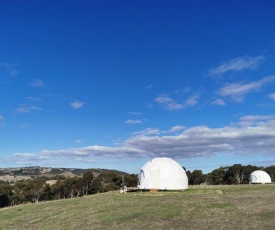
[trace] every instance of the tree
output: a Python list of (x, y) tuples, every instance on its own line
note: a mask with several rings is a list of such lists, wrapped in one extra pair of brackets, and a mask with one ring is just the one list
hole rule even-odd
[(92, 188), (93, 180), (94, 179), (93, 176), (92, 172), (90, 171), (83, 173), (82, 178), (82, 187), (83, 195), (87, 195), (90, 194)]
[(117, 190), (120, 188), (122, 181), (121, 175), (115, 172), (104, 172), (99, 175), (99, 176), (95, 178), (92, 188), (92, 192), (94, 193), (101, 192), (105, 192), (110, 191)]
[(9, 206), (11, 201), (11, 197), (13, 193), (12, 190), (12, 186), (7, 183), (8, 182), (4, 182), (0, 181), (0, 208), (4, 207)]
[(49, 200), (53, 200), (54, 196), (53, 190), (51, 186), (49, 184), (45, 184), (43, 188), (43, 193), (40, 198), (40, 200), (49, 201)]
[(237, 182), (237, 184), (241, 184), (242, 180), (244, 179), (243, 166), (240, 164), (234, 164), (234, 165), (229, 168), (229, 169), (232, 173)]
[(77, 185), (76, 181), (77, 183), (77, 178), (75, 177), (71, 178), (67, 178), (63, 181), (64, 189), (64, 198), (72, 198), (76, 196), (77, 196), (77, 186), (75, 185)]
[(15, 183), (13, 187), (13, 193), (12, 195), (10, 204), (12, 205), (16, 205), (26, 202), (26, 198), (24, 193), (25, 181), (19, 181)]
[(138, 175), (136, 174), (126, 174), (125, 177), (125, 183), (127, 187), (136, 187), (138, 183)]
[(204, 183), (206, 179), (206, 177), (202, 172), (202, 170), (195, 170), (188, 176), (190, 176), (189, 183), (194, 185), (198, 185)]
[(65, 198), (64, 193), (64, 184), (62, 179), (58, 179), (56, 183), (51, 186), (52, 187), (53, 199), (58, 199)]
[(210, 184), (218, 185), (223, 184), (225, 184), (224, 178), (225, 176), (225, 168), (221, 167), (219, 168), (214, 170), (210, 173), (207, 176), (207, 182)]
[(14, 186), (13, 203), (14, 204), (19, 204), (25, 202), (39, 202), (39, 200), (44, 191), (44, 187), (47, 181), (39, 179), (34, 179), (36, 180), (31, 180), (16, 182)]
[(244, 176), (243, 171), (243, 166), (240, 164), (234, 164), (233, 166), (227, 167), (226, 168), (225, 177), (224, 175), (224, 180), (226, 184), (241, 184), (243, 180)]
[(270, 167), (266, 167), (265, 170), (270, 176), (271, 177), (271, 181), (274, 182), (275, 182), (275, 166), (268, 166)]

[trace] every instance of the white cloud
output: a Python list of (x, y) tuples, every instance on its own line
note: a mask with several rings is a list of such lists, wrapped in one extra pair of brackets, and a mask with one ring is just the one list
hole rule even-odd
[(184, 108), (183, 104), (179, 103), (178, 103), (169, 97), (165, 96), (160, 96), (156, 98), (155, 97), (154, 101), (162, 105), (166, 109), (171, 111), (183, 109)]
[(193, 127), (185, 130), (181, 133), (177, 135), (166, 135), (162, 136), (158, 135), (138, 135), (126, 140), (125, 145), (131, 147), (143, 150), (155, 156), (167, 156), (175, 158), (199, 157), (209, 157), (219, 153), (246, 154), (260, 154), (274, 155), (275, 141), (274, 143), (275, 133), (275, 116), (272, 119), (257, 123), (254, 122), (252, 126), (230, 126), (212, 129), (208, 127), (204, 126)]
[(238, 102), (242, 102), (246, 94), (259, 91), (263, 85), (270, 83), (275, 81), (275, 75), (271, 75), (273, 76), (269, 76), (257, 81), (255, 81), (248, 83), (231, 83), (226, 85), (218, 90), (218, 92), (217, 92), (220, 96), (229, 97), (234, 100)]
[(133, 136), (145, 136), (158, 135), (160, 136), (164, 134), (171, 133), (176, 133), (181, 131), (185, 129), (187, 127), (180, 125), (176, 125), (178, 126), (174, 126), (169, 129), (170, 130), (165, 130), (161, 131), (160, 129), (156, 128), (147, 128), (143, 130), (136, 132), (133, 133)]
[(211, 103), (214, 105), (224, 106), (227, 104), (221, 99), (217, 99)]
[(164, 96), (160, 96), (154, 99), (154, 101), (163, 106), (166, 110), (173, 111), (184, 109), (188, 107), (193, 107), (197, 104), (198, 104), (199, 95), (195, 94), (194, 94), (181, 103), (179, 103), (173, 99), (165, 95)]
[(34, 153), (18, 153), (14, 154), (15, 161), (24, 164), (42, 164), (46, 162), (53, 162), (57, 163), (61, 161), (81, 161), (85, 162), (98, 160), (106, 158), (114, 158), (118, 159), (127, 158), (137, 158), (145, 156), (142, 150), (135, 149), (130, 147), (112, 147), (100, 146), (96, 145), (94, 146), (90, 146), (82, 148), (78, 148), (63, 150), (50, 151), (48, 150), (43, 150), (36, 154)]
[(142, 114), (143, 113), (135, 112), (129, 112), (129, 114), (137, 116), (141, 116)]
[(275, 103), (275, 93), (271, 94), (269, 94), (269, 98), (273, 100)]
[(141, 131), (135, 132), (132, 134), (137, 136), (142, 135), (140, 136), (144, 135), (158, 135), (162, 132), (158, 129), (156, 128), (147, 128)]
[(241, 57), (229, 60), (218, 66), (214, 68), (210, 69), (208, 74), (209, 76), (220, 75), (230, 71), (240, 71), (248, 69), (254, 69), (256, 68), (263, 62), (264, 58), (263, 56), (252, 57), (248, 56), (243, 56), (245, 57)]
[(144, 122), (141, 120), (126, 120), (125, 123), (128, 124), (141, 124)]
[[(48, 150), (44, 150), (37, 153), (16, 153), (13, 159), (17, 162), (32, 164), (41, 164), (45, 162), (65, 162), (63, 160), (88, 162), (91, 161), (104, 161), (104, 159), (114, 159), (123, 160), (147, 157), (148, 158), (159, 157), (164, 156), (178, 159), (200, 157), (211, 157), (222, 153), (227, 154), (249, 156), (249, 155), (266, 156), (274, 157), (275, 141), (275, 115), (263, 116), (250, 116), (241, 117), (238, 123), (219, 128), (212, 128), (205, 126), (199, 126), (188, 128), (181, 126), (177, 126), (173, 127), (167, 131), (162, 131), (158, 129), (148, 128), (139, 132), (135, 133), (118, 147), (109, 147), (96, 145), (87, 147), (52, 151)], [(243, 122), (249, 122), (244, 127)]]
[(194, 95), (192, 96), (187, 99), (186, 100), (184, 103), (184, 107), (191, 107), (195, 106), (198, 102), (199, 95), (198, 97), (198, 95)]
[(153, 100), (161, 104), (171, 103), (173, 100), (171, 98), (164, 96), (160, 96), (156, 98)]
[(166, 132), (167, 133), (174, 133), (184, 130), (186, 127), (179, 125), (172, 127), (171, 129)]
[(55, 159), (50, 160), (47, 156), (43, 156), (45, 155), (38, 153), (40, 154), (30, 153), (26, 153), (20, 154), (22, 153), (16, 153), (15, 155), (14, 153), (14, 157), (13, 161), (17, 162), (16, 163), (24, 165), (24, 166), (29, 165), (39, 165), (44, 163), (53, 162), (57, 160)]
[(44, 87), (45, 85), (45, 83), (41, 80), (39, 79), (35, 79), (31, 84), (31, 86), (39, 88), (40, 87)]
[(249, 115), (247, 116), (242, 117), (241, 116), (240, 121), (253, 121), (253, 122), (261, 120), (266, 120), (275, 119), (275, 116), (273, 115), (266, 116), (260, 115)]
[(262, 115), (250, 115), (242, 117), (241, 117), (239, 122), (236, 124), (239, 126), (260, 126), (266, 122), (266, 121), (275, 119), (275, 115), (264, 116)]
[(73, 109), (78, 109), (84, 106), (85, 103), (84, 102), (76, 101), (74, 102), (73, 102), (70, 104)]
[(16, 109), (16, 112), (19, 113), (29, 113), (33, 111), (41, 111), (42, 109), (40, 107), (36, 106), (28, 105), (24, 104), (20, 104)]

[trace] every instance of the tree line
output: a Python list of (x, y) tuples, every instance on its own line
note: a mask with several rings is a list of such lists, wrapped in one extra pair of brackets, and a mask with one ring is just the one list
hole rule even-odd
[[(26, 203), (37, 203), (37, 202), (54, 200), (85, 196), (87, 195), (104, 192), (120, 189), (122, 181), (122, 174), (115, 172), (104, 172), (96, 177), (94, 177), (91, 171), (85, 172), (80, 178), (79, 176), (67, 178), (63, 176), (57, 176), (54, 184), (49, 184), (47, 178), (40, 178), (18, 181), (13, 184), (7, 183), (9, 182), (0, 181), (0, 208), (3, 207), (16, 205)], [(124, 174), (125, 182), (126, 186), (133, 187), (137, 185), (137, 175), (133, 174)]]
[(234, 184), (247, 184), (249, 183), (250, 175), (253, 171), (257, 170), (261, 170), (265, 171), (270, 175), (272, 183), (273, 182), (275, 181), (275, 166), (264, 167), (260, 167), (251, 165), (247, 165), (235, 164), (234, 165), (225, 167), (221, 167), (217, 169), (215, 169), (211, 172), (207, 174), (203, 174), (202, 170), (194, 170), (193, 172), (187, 171), (186, 172), (189, 182), (190, 185), (208, 184), (211, 185)]

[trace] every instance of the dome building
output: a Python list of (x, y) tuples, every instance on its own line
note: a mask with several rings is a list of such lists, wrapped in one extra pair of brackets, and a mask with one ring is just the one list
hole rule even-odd
[(138, 188), (142, 190), (142, 189), (147, 190), (182, 190), (188, 188), (188, 178), (185, 171), (179, 163), (170, 158), (162, 157), (164, 158), (155, 158), (149, 161), (142, 167), (140, 171), (139, 178)]
[(259, 183), (263, 184), (267, 183), (271, 183), (271, 178), (268, 173), (264, 172), (266, 171), (259, 170), (257, 170), (255, 171), (250, 174), (250, 183)]

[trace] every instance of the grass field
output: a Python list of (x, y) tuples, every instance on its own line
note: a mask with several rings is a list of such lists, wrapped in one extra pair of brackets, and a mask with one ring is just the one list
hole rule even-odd
[(35, 204), (28, 204), (0, 209), (0, 229), (31, 229), (35, 230), (42, 229), (126, 229), (167, 229), (232, 229), (236, 230), (241, 229), (275, 229), (275, 184), (268, 185), (243, 185), (221, 186), (195, 186), (185, 191), (179, 192), (131, 192), (122, 195), (117, 192), (111, 192), (79, 198), (46, 202), (42, 202)]

